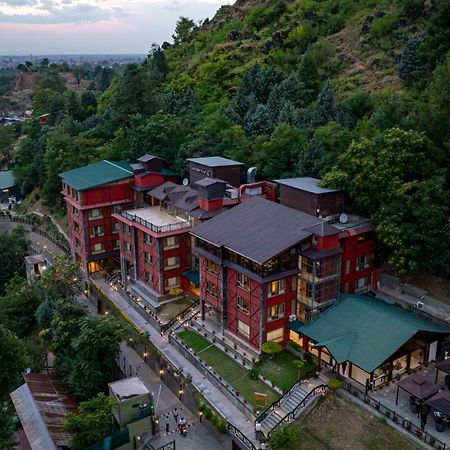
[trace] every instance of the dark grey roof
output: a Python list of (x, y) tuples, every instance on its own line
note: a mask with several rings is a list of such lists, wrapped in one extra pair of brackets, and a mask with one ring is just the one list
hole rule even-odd
[(133, 170), (133, 171), (138, 170), (145, 170), (144, 166), (140, 163), (134, 163), (130, 164), (130, 165)]
[(319, 222), (321, 223), (316, 223), (311, 226), (304, 228), (314, 234), (318, 235), (319, 236), (328, 236), (332, 235), (339, 234), (339, 230), (335, 228), (326, 222), (324, 221)]
[[(198, 191), (188, 188), (185, 193), (173, 200), (173, 205), (178, 208), (188, 212), (190, 212), (195, 209), (199, 207), (198, 196)], [(172, 195), (169, 194), (169, 200), (172, 200)]]
[(168, 181), (149, 191), (148, 194), (152, 197), (156, 198), (161, 201), (166, 201), (168, 198), (168, 194), (174, 189), (178, 186), (178, 185), (170, 181)]
[(204, 220), (209, 219), (218, 215), (227, 210), (223, 208), (213, 210), (211, 211), (207, 211), (201, 208), (197, 208), (194, 210), (189, 212), (190, 215), (195, 218), (200, 220)]
[(208, 221), (194, 228), (190, 233), (217, 246), (223, 246), (260, 264), (266, 261), (307, 238), (313, 233), (306, 228), (323, 221), (313, 216), (259, 197), (254, 197)]
[(310, 247), (306, 249), (301, 251), (300, 250), (300, 254), (314, 260), (316, 260), (331, 256), (342, 253), (343, 249), (339, 247), (337, 248), (326, 250), (318, 250), (318, 249), (314, 247)]
[(301, 190), (317, 194), (320, 194), (334, 192), (339, 192), (334, 189), (323, 188), (318, 185), (321, 180), (315, 178), (307, 177), (297, 177), (299, 178), (280, 179), (274, 181), (280, 184), (284, 185)]
[(147, 154), (146, 154), (137, 159), (137, 161), (145, 163), (150, 161), (154, 159), (158, 159), (162, 160), (163, 159), (156, 156)]
[(188, 158), (187, 161), (192, 162), (203, 165), (209, 167), (231, 166), (238, 165), (243, 165), (243, 163), (239, 162), (229, 159), (218, 156), (213, 156), (211, 157)]
[(219, 183), (222, 184), (227, 184), (227, 182), (216, 178), (210, 178), (206, 177), (196, 182), (195, 184), (203, 187), (207, 187), (211, 185)]

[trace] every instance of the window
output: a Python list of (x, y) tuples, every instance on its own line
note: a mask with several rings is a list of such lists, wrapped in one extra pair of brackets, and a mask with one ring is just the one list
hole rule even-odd
[(89, 218), (92, 219), (96, 219), (103, 218), (103, 212), (101, 208), (96, 208), (89, 210)]
[(317, 287), (312, 285), (311, 283), (306, 283), (306, 297), (314, 299), (316, 297), (316, 293)]
[(153, 274), (149, 272), (145, 272), (145, 281), (149, 283), (149, 284), (153, 284)]
[(370, 267), (371, 255), (367, 255), (369, 254), (366, 255), (358, 256), (356, 262), (356, 270), (358, 271), (363, 270)]
[(270, 282), (269, 285), (269, 297), (270, 297), (282, 294), (285, 292), (285, 281), (283, 278), (282, 280), (278, 280)]
[(90, 233), (90, 237), (92, 238), (104, 236), (104, 227), (102, 226), (94, 226), (96, 227), (91, 227)]
[(207, 281), (206, 284), (206, 292), (209, 296), (210, 295), (215, 298), (218, 298), (218, 290), (217, 286), (213, 283), (209, 281)]
[(92, 254), (96, 254), (101, 253), (105, 251), (104, 244), (105, 243), (96, 243), (91, 246), (91, 252)]
[(284, 328), (282, 327), (275, 330), (266, 333), (266, 339), (269, 343), (269, 341), (277, 342), (280, 342), (284, 340)]
[(113, 241), (113, 250), (116, 250), (120, 248), (120, 241), (121, 240), (117, 239)]
[(345, 263), (345, 273), (348, 275), (350, 273), (351, 261), (350, 259), (347, 259)]
[(237, 332), (248, 339), (250, 336), (250, 326), (239, 320), (237, 322)]
[(362, 290), (366, 288), (368, 283), (367, 277), (366, 279), (365, 277), (357, 280), (356, 287), (357, 290)]
[(166, 281), (164, 282), (166, 290), (169, 290), (176, 287), (179, 287), (180, 283), (180, 277), (172, 277), (164, 280)]
[(315, 247), (316, 245), (317, 247), (318, 239), (317, 235), (313, 235), (312, 238), (312, 243)]
[(130, 225), (126, 224), (124, 224), (124, 234), (129, 235), (131, 235), (131, 229)]
[(75, 216), (79, 216), (79, 211), (76, 207), (72, 206), (72, 211)]
[(178, 236), (170, 236), (163, 239), (163, 243), (164, 249), (169, 249), (178, 247), (178, 241), (179, 243)]
[(148, 252), (144, 252), (144, 258), (145, 262), (151, 264), (153, 263), (153, 259), (152, 254)]
[(237, 286), (247, 291), (250, 291), (250, 278), (246, 275), (241, 273), (237, 273)]
[(74, 231), (77, 232), (78, 232), (80, 227), (79, 226), (78, 222), (74, 222)]
[(251, 314), (250, 313), (250, 301), (238, 295), (237, 298), (237, 309), (247, 315)]
[(269, 307), (268, 310), (268, 320), (271, 321), (280, 319), (284, 317), (284, 312), (285, 308), (284, 307), (284, 303), (282, 303)]
[(124, 245), (124, 251), (130, 253), (131, 253), (132, 249), (131, 244), (129, 242), (125, 242)]
[(150, 234), (146, 233), (144, 235), (144, 242), (147, 244), (152, 244), (152, 236)]
[(217, 264), (210, 260), (207, 260), (207, 271), (212, 274), (215, 275), (217, 275), (218, 271), (218, 267)]
[(164, 260), (164, 269), (167, 270), (168, 270), (180, 267), (180, 259), (177, 255), (176, 257), (172, 257), (166, 258)]
[(120, 230), (120, 224), (118, 222), (114, 222), (116, 223), (113, 223), (112, 229), (112, 233), (118, 233)]
[(80, 241), (77, 237), (75, 240), (75, 244), (77, 249), (80, 249), (81, 246)]
[(81, 204), (81, 193), (78, 191), (76, 191), (76, 198), (79, 204), (80, 202)]

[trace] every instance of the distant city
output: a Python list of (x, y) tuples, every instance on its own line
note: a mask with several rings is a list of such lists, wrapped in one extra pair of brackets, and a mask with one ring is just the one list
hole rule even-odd
[(49, 55), (43, 54), (41, 55), (0, 55), (0, 69), (10, 68), (15, 69), (18, 65), (27, 61), (30, 61), (34, 64), (45, 58), (48, 58), (50, 62), (59, 64), (65, 62), (70, 65), (77, 65), (85, 63), (93, 65), (100, 65), (104, 67), (111, 67), (114, 63), (125, 64), (142, 61), (147, 56), (143, 54), (88, 54), (56, 55)]

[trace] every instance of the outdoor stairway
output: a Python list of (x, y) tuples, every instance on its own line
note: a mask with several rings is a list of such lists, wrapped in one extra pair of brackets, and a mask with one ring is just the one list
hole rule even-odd
[[(163, 327), (162, 332), (164, 334), (169, 334), (173, 332), (177, 329), (184, 323), (189, 321), (194, 318), (199, 313), (200, 309), (197, 303), (192, 305), (185, 309), (186, 310), (174, 317)], [(180, 319), (177, 318), (180, 317)]]
[(311, 402), (315, 399), (317, 395), (325, 390), (327, 386), (324, 386), (319, 383), (302, 382), (298, 381), (277, 401), (273, 404), (263, 413), (256, 419), (261, 425), (263, 433), (267, 436), (275, 428), (279, 425), (282, 420), (286, 423), (290, 422), (298, 417), (303, 409)]

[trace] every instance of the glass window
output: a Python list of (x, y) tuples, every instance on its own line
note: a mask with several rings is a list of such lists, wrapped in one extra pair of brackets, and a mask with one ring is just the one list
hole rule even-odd
[(101, 208), (96, 208), (89, 210), (89, 218), (92, 219), (98, 219), (103, 217), (103, 212)]
[(164, 260), (164, 266), (165, 270), (173, 269), (176, 268), (180, 267), (180, 259), (177, 255), (176, 257), (172, 257), (166, 258)]
[(215, 298), (218, 298), (218, 287), (213, 283), (209, 281), (206, 281), (206, 292), (209, 296), (210, 295)]
[(266, 339), (267, 341), (280, 342), (284, 340), (284, 328), (282, 327), (275, 330), (266, 333)]
[(351, 260), (349, 259), (347, 259), (345, 263), (345, 273), (348, 275), (350, 272), (351, 264)]
[(170, 236), (163, 239), (163, 243), (164, 249), (169, 249), (178, 247), (179, 243), (179, 241), (178, 236)]
[(217, 275), (218, 271), (218, 265), (212, 261), (211, 260), (207, 260), (207, 271), (212, 274), (215, 275)]
[(281, 280), (276, 280), (269, 283), (269, 297), (270, 297), (282, 294), (285, 292), (285, 280), (283, 279)]
[(75, 240), (76, 249), (77, 248), (78, 250), (81, 246), (80, 241), (77, 237)]
[(269, 307), (268, 310), (268, 321), (271, 321), (280, 319), (284, 317), (285, 306), (284, 303), (282, 303)]
[(358, 290), (363, 289), (365, 289), (367, 287), (368, 281), (367, 283), (367, 278), (364, 277), (357, 280), (356, 286)]
[(356, 265), (356, 270), (358, 271), (363, 270), (370, 267), (371, 255), (367, 254), (367, 255), (358, 256), (357, 258)]
[(75, 216), (79, 216), (79, 211), (76, 207), (72, 206), (72, 211)]
[(150, 264), (154, 263), (153, 262), (153, 259), (152, 254), (148, 252), (144, 252), (144, 258), (145, 262), (146, 262)]
[(124, 233), (128, 235), (132, 234), (131, 233), (131, 229), (130, 225), (126, 224), (124, 224)]
[(250, 278), (246, 275), (238, 272), (237, 275), (237, 286), (247, 291), (250, 291)]
[(120, 230), (120, 224), (118, 222), (114, 222), (116, 223), (113, 223), (112, 229), (112, 233), (118, 233)]
[(117, 239), (113, 241), (113, 249), (116, 250), (120, 248), (120, 241), (121, 240)]
[(238, 320), (237, 323), (237, 330), (239, 334), (247, 338), (247, 340), (250, 336), (250, 326), (246, 324), (240, 320)]
[(151, 244), (152, 242), (152, 236), (150, 234), (146, 233), (144, 235), (144, 242), (147, 244)]
[(74, 229), (77, 233), (78, 232), (80, 227), (79, 226), (78, 222), (74, 222)]
[(102, 226), (94, 226), (96, 227), (91, 227), (90, 236), (91, 238), (104, 236), (104, 227)]
[(149, 284), (153, 284), (153, 274), (149, 272), (145, 272), (145, 281), (149, 283)]
[(172, 278), (165, 279), (164, 285), (165, 283), (166, 290), (177, 287), (179, 287), (180, 283), (180, 277), (170, 277)]
[(247, 299), (238, 295), (237, 298), (237, 309), (245, 314), (249, 315), (250, 313), (250, 301)]
[(130, 243), (126, 241), (124, 244), (124, 248), (125, 252), (131, 253), (132, 249), (131, 245)]
[(91, 252), (92, 254), (96, 254), (104, 252), (105, 248), (104, 247), (104, 243), (96, 243), (91, 246)]

